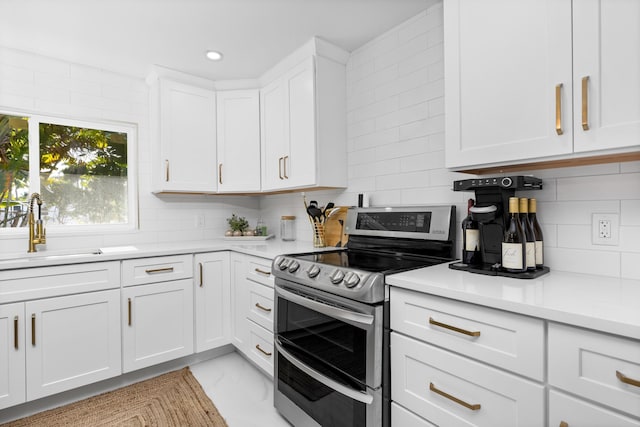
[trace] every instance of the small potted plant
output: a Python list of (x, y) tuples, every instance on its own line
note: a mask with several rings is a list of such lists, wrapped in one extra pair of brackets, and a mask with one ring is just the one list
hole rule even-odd
[(229, 226), (229, 230), (224, 234), (227, 236), (242, 236), (244, 232), (248, 229), (249, 224), (245, 217), (239, 217), (234, 213), (231, 218), (226, 218)]

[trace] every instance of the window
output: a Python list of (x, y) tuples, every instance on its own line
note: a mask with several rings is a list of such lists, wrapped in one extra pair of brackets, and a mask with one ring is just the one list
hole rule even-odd
[(28, 199), (33, 192), (39, 193), (44, 203), (42, 215), (49, 227), (59, 227), (64, 229), (109, 226), (132, 227), (135, 222), (135, 183), (131, 168), (135, 128), (121, 125), (66, 120), (33, 115), (29, 116), (13, 115), (0, 113), (0, 228), (27, 227)]

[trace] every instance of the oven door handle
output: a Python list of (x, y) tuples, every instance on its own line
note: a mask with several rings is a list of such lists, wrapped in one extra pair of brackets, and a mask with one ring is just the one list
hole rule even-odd
[(300, 361), (282, 347), (281, 343), (276, 339), (274, 341), (277, 351), (291, 363), (299, 369), (317, 381), (334, 390), (348, 397), (357, 401), (368, 405), (373, 403), (374, 399), (372, 395), (355, 390), (340, 383), (323, 375), (314, 369), (308, 366)]
[(370, 326), (374, 323), (374, 316), (366, 314), (354, 312), (329, 305), (295, 294), (280, 287), (276, 287), (276, 293), (282, 296), (286, 299), (302, 306), (334, 318), (339, 319), (351, 324)]

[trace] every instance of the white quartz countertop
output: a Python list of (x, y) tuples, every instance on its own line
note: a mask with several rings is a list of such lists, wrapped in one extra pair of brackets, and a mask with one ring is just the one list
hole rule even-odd
[(387, 281), (390, 285), (430, 294), (554, 321), (634, 338), (640, 340), (640, 280), (636, 280), (553, 271), (536, 279), (517, 279), (484, 275), (448, 269), (448, 263), (388, 276)]
[(297, 241), (285, 242), (277, 238), (265, 240), (246, 240), (242, 238), (234, 238), (184, 242), (162, 242), (150, 244), (58, 251), (50, 251), (44, 250), (31, 254), (24, 253), (4, 254), (0, 255), (0, 271), (16, 269), (95, 262), (119, 260), (157, 256), (207, 252), (228, 250), (269, 259), (281, 254), (298, 253), (334, 249), (333, 247), (321, 248), (314, 248), (312, 242)]

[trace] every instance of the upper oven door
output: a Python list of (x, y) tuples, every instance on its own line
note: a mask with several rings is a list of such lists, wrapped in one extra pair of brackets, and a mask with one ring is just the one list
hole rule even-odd
[(380, 387), (382, 380), (382, 338), (383, 328), (382, 321), (383, 309), (382, 305), (367, 305), (336, 296), (330, 296), (282, 279), (276, 279), (275, 293), (276, 297), (275, 330), (277, 342), (292, 354), (298, 354), (310, 368), (323, 372), (331, 371), (348, 382), (354, 382), (374, 388)]

